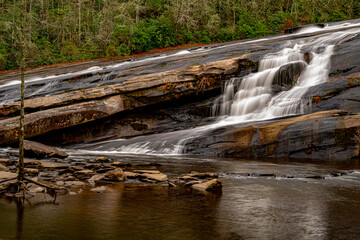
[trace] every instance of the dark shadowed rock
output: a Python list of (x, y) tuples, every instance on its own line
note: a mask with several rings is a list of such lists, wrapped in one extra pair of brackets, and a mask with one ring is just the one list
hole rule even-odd
[(47, 146), (43, 144), (31, 141), (25, 140), (24, 141), (24, 147), (25, 155), (26, 157), (45, 158), (53, 157), (58, 158), (64, 158), (68, 157), (68, 154), (57, 149), (52, 147)]
[(274, 77), (273, 84), (273, 91), (276, 92), (287, 90), (291, 88), (291, 87), (295, 85), (300, 75), (304, 69), (307, 65), (304, 61), (298, 61), (281, 66), (277, 72)]

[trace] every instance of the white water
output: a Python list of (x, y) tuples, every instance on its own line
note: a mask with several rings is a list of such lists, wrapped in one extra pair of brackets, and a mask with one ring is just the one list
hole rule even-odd
[[(309, 40), (296, 43), (287, 43), (282, 50), (277, 52), (266, 55), (261, 61), (259, 65), (259, 71), (246, 76), (243, 78), (232, 78), (226, 85), (223, 93), (218, 99), (213, 108), (216, 113), (221, 117), (216, 123), (201, 127), (168, 133), (146, 136), (137, 137), (129, 140), (119, 139), (80, 146), (80, 148), (92, 149), (85, 152), (100, 154), (116, 154), (121, 153), (174, 155), (183, 153), (183, 149), (187, 141), (201, 136), (205, 133), (220, 127), (247, 122), (251, 122), (298, 114), (305, 114), (311, 103), (308, 99), (302, 98), (310, 87), (317, 85), (327, 80), (331, 57), (335, 47), (342, 42), (354, 37), (360, 30), (348, 30), (323, 35)], [(272, 91), (272, 85), (275, 74), (282, 65), (301, 61), (306, 65), (297, 82), (290, 90), (281, 92), (275, 95)], [(305, 63), (304, 58), (304, 52), (310, 52), (312, 56), (312, 60), (309, 64)]]

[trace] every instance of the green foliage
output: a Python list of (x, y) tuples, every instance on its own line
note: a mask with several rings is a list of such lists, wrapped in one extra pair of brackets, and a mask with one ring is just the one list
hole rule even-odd
[[(125, 56), (155, 49), (191, 43), (205, 43), (230, 41), (247, 38), (252, 38), (279, 33), (285, 28), (303, 24), (332, 21), (337, 21), (360, 17), (360, 2), (352, 0), (338, 0), (334, 1), (322, 0), (266, 0), (228, 0), (224, 1), (214, 0), (182, 0), (178, 1), (164, 0), (107, 0), (73, 1), (43, 0), (41, 1), (27, 1), (26, 26), (27, 58), (29, 67), (103, 57)], [(19, 68), (18, 62), (20, 50), (19, 46), (20, 6), (20, 0), (0, 0), (0, 70), (6, 70)]]

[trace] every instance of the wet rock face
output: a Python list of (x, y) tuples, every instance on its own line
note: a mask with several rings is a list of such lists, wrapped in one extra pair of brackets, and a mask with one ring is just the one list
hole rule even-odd
[(313, 87), (308, 90), (304, 97), (312, 99), (311, 111), (314, 112), (334, 109), (338, 109), (345, 110), (351, 113), (360, 113), (360, 73), (356, 73), (346, 76), (338, 78), (340, 79), (331, 80), (322, 84)]
[(300, 75), (307, 65), (305, 62), (301, 61), (298, 62), (290, 63), (280, 67), (277, 73), (275, 74), (272, 88), (275, 93), (288, 90), (293, 86), (295, 85)]
[(360, 134), (360, 114), (350, 115), (345, 111), (333, 110), (331, 111), (319, 112), (298, 117), (294, 117), (276, 121), (272, 123), (264, 122), (251, 126), (238, 125), (226, 127), (205, 133), (202, 137), (189, 141), (186, 145), (186, 153), (222, 156), (232, 156), (252, 158), (273, 157), (315, 158), (330, 159), (347, 159), (359, 156), (359, 147), (360, 142), (356, 140)]

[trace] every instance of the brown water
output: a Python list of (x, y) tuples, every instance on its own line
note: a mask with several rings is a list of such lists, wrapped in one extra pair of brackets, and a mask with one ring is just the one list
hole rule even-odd
[[(253, 161), (237, 159), (214, 159), (183, 157), (129, 157), (121, 159), (135, 163), (155, 161), (164, 164), (158, 169), (172, 177), (194, 170), (201, 170), (221, 173), (224, 185), (223, 194), (205, 194), (194, 191), (188, 191), (181, 187), (171, 188), (162, 184), (147, 184), (135, 183), (113, 185), (106, 193), (98, 194), (85, 190), (79, 195), (58, 197), (57, 204), (45, 204), (42, 194), (38, 199), (30, 199), (31, 206), (28, 202), (23, 210), (13, 202), (0, 200), (0, 239), (175, 239), (288, 239), (360, 239), (360, 171), (348, 172), (360, 168), (358, 159), (347, 162), (325, 162), (308, 161), (304, 162), (274, 161)], [(337, 178), (329, 175), (335, 172), (344, 172), (348, 174)], [(320, 180), (308, 178), (316, 175), (325, 176)], [(275, 174), (277, 177), (260, 176), (257, 174)], [(256, 175), (249, 177), (242, 173), (251, 173)]]

